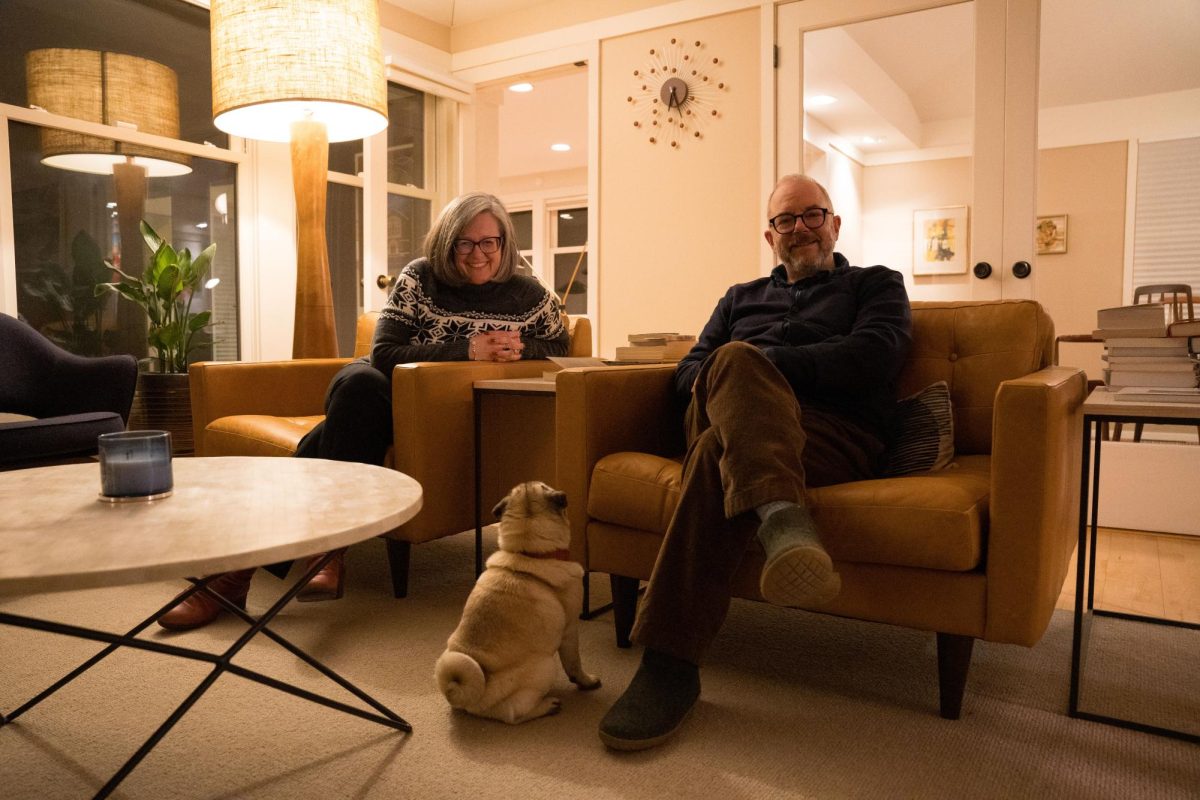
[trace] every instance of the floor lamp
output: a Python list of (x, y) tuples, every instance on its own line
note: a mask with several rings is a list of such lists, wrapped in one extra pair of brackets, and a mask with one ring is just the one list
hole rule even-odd
[[(122, 126), (174, 139), (180, 137), (177, 73), (160, 63), (127, 54), (68, 48), (48, 48), (29, 51), (25, 57), (28, 103), (54, 114), (111, 126)], [(142, 274), (144, 241), (138, 226), (144, 215), (148, 178), (178, 176), (192, 172), (188, 155), (55, 128), (40, 128), (41, 164), (71, 171), (113, 176), (120, 241), (120, 267), (129, 274)], [(117, 303), (120, 350), (140, 355), (147, 354), (146, 318), (134, 304)]]
[(210, 13), (214, 123), (221, 131), (251, 139), (291, 143), (292, 169), (297, 212), (297, 278), (293, 349), (293, 358), (334, 357), (338, 355), (325, 229), (328, 156), (328, 143), (363, 138), (383, 130), (387, 124), (387, 94), (382, 53), (377, 0), (212, 0)]

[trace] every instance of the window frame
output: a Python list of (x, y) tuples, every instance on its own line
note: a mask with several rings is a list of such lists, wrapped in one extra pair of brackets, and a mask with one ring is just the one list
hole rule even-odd
[[(234, 164), (236, 169), (236, 189), (239, 199), (245, 196), (243, 183), (247, 170), (242, 169), (249, 159), (239, 138), (230, 136), (230, 148), (197, 143), (150, 134), (128, 128), (112, 126), (55, 114), (43, 110), (0, 103), (0, 311), (13, 316), (18, 315), (17, 267), (16, 263), (13, 195), (9, 123), (14, 121), (41, 128), (53, 128), (128, 143), (150, 146), (177, 153)], [(242, 258), (243, 248), (241, 239), (243, 226), (239, 224), (237, 261), (239, 298), (246, 283), (247, 260)], [(239, 218), (244, 212), (244, 206), (239, 202)], [(244, 329), (239, 331), (239, 342), (243, 341)]]

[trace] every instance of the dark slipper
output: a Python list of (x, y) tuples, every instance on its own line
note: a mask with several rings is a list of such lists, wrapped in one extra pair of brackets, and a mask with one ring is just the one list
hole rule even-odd
[(700, 691), (699, 668), (690, 662), (651, 650), (646, 650), (639, 668), (627, 689), (604, 716), (599, 727), (599, 735), (604, 744), (616, 750), (631, 751), (651, 748), (670, 738), (680, 727), (695, 703)]

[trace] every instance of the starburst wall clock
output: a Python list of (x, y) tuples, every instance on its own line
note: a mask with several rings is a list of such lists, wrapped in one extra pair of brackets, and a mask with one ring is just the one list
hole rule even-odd
[(634, 90), (626, 99), (634, 114), (633, 126), (643, 133), (649, 143), (667, 145), (677, 149), (688, 139), (701, 139), (706, 126), (719, 118), (718, 100), (727, 89), (726, 83), (719, 77), (720, 59), (703, 52), (706, 46), (699, 40), (686, 41), (676, 36), (666, 46), (651, 48), (644, 65), (632, 71)]

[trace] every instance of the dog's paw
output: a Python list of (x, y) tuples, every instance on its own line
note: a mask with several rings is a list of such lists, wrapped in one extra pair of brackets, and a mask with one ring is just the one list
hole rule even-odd
[(548, 698), (549, 702), (549, 708), (545, 713), (546, 716), (556, 715), (562, 710), (562, 701), (558, 698)]
[(581, 690), (593, 690), (601, 686), (601, 682), (599, 678), (585, 673), (583, 673), (578, 676), (571, 677), (570, 680)]

